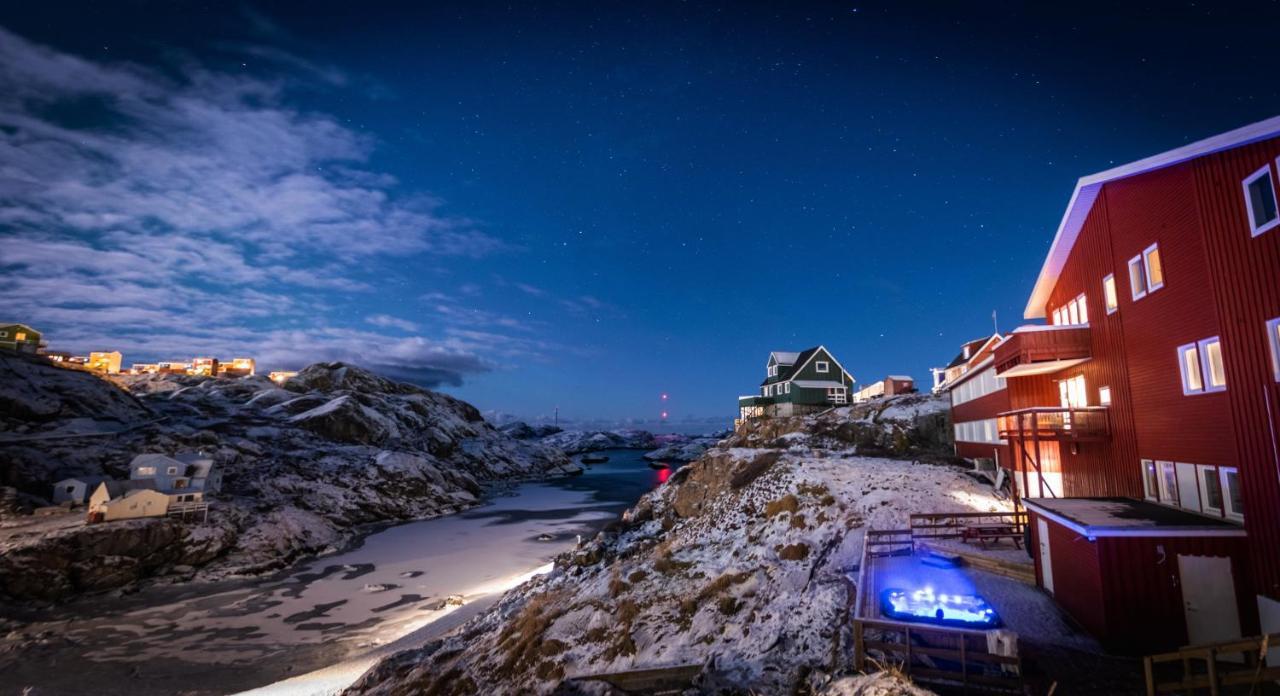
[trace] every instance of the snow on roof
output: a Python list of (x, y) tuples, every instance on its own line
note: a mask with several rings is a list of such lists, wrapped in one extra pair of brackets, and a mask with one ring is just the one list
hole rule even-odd
[(803, 388), (836, 388), (845, 386), (842, 382), (831, 380), (794, 380), (793, 383), (797, 386)]
[(1044, 306), (1099, 192), (1106, 183), (1167, 167), (1210, 154), (1280, 135), (1280, 115), (1124, 165), (1081, 178), (1076, 185), (1045, 260), (1024, 312), (1024, 319), (1044, 318)]
[(1243, 527), (1218, 518), (1213, 518), (1142, 500), (1119, 497), (1100, 497), (1096, 498), (1038, 498), (1025, 500), (1027, 506), (1091, 538), (1098, 536), (1137, 535), (1145, 536), (1166, 535), (1185, 535), (1192, 532), (1199, 532), (1223, 535), (1244, 535)]
[(787, 365), (794, 364), (800, 354), (799, 352), (777, 351), (773, 351), (771, 355), (777, 363)]
[(900, 375), (888, 375), (888, 379), (904, 381), (914, 381), (912, 377), (908, 376)]

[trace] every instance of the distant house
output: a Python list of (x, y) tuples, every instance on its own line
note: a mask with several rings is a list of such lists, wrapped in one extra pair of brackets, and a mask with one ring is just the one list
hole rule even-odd
[(969, 341), (962, 345), (960, 352), (943, 368), (932, 368), (934, 383), (932, 391), (936, 394), (948, 391), (952, 385), (959, 377), (967, 372), (975, 363), (974, 359), (979, 352), (991, 347), (992, 342), (999, 342), (1001, 337), (998, 333), (990, 336), (986, 336)]
[(864, 402), (874, 398), (915, 392), (914, 381), (910, 376), (892, 375), (864, 387), (853, 394), (854, 403)]
[(88, 369), (92, 371), (108, 374), (118, 374), (121, 370), (122, 358), (122, 354), (116, 350), (111, 352), (91, 352), (88, 359), (87, 364)]
[(0, 324), (0, 349), (4, 349), (33, 354), (38, 353), (41, 345), (42, 334), (27, 325), (16, 324)]
[(234, 358), (230, 361), (224, 361), (219, 364), (217, 374), (221, 376), (234, 377), (253, 376), (256, 372), (256, 364), (253, 358), (239, 357), (241, 358)]
[(998, 416), (1009, 409), (1010, 400), (1005, 378), (997, 375), (994, 353), (1005, 338), (997, 333), (985, 338), (970, 341), (961, 347), (961, 351), (947, 368), (947, 378), (934, 392), (947, 394), (951, 404), (950, 411), (954, 432), (954, 449), (956, 456), (968, 460), (994, 480), (998, 480), (1000, 469), (1012, 466), (1013, 454), (1007, 440), (999, 435)]
[(81, 476), (63, 479), (53, 484), (52, 499), (55, 504), (70, 502), (79, 505), (85, 504), (90, 496), (99, 484), (109, 478), (104, 476)]
[(154, 481), (102, 481), (90, 497), (88, 507), (91, 521), (109, 521), (136, 518), (166, 516), (170, 503), (170, 496), (155, 489)]
[(825, 347), (818, 346), (799, 352), (777, 351), (771, 352), (766, 364), (766, 377), (760, 386), (760, 395), (739, 397), (739, 424), (751, 418), (766, 417), (784, 417), (814, 413), (838, 405), (848, 404), (854, 379)]
[(197, 357), (192, 360), (189, 373), (198, 376), (207, 376), (212, 377), (218, 375), (220, 363), (216, 358), (208, 357)]
[(206, 493), (215, 494), (221, 489), (222, 474), (211, 457), (197, 453), (184, 453), (171, 456), (151, 453), (138, 455), (130, 462), (130, 481), (151, 481), (156, 489), (168, 494), (174, 502), (195, 502), (202, 501)]
[(297, 375), (298, 371), (274, 371), (269, 373), (269, 378), (277, 384), (282, 384), (291, 378)]

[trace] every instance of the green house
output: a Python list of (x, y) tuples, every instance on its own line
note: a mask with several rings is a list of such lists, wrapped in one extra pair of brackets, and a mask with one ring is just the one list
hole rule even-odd
[(825, 347), (819, 346), (798, 352), (776, 351), (770, 353), (766, 366), (766, 379), (760, 384), (760, 394), (739, 397), (739, 424), (751, 418), (795, 416), (818, 412), (836, 406), (848, 404), (854, 379)]
[(38, 352), (42, 337), (40, 333), (28, 326), (21, 324), (0, 324), (0, 349), (4, 349), (33, 354)]

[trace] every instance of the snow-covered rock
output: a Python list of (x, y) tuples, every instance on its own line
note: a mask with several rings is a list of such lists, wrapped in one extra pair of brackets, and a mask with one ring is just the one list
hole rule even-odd
[(567, 430), (544, 437), (539, 441), (543, 444), (562, 450), (568, 454), (572, 454), (609, 449), (651, 449), (657, 446), (658, 440), (651, 432), (641, 430), (622, 429), (611, 431), (593, 431)]
[[(446, 514), (478, 504), (484, 483), (570, 473), (579, 469), (560, 451), (533, 441), (514, 439), (484, 421), (474, 407), (446, 395), (389, 380), (354, 366), (338, 363), (310, 365), (281, 389), (266, 378), (219, 379), (173, 375), (122, 376), (109, 381), (84, 372), (55, 367), (40, 360), (0, 355), (0, 444), (7, 482), (38, 506), (53, 482), (76, 474), (127, 478), (129, 461), (138, 453), (200, 450), (212, 455), (224, 472), (222, 493), (213, 497), (208, 521), (145, 520), (85, 526), (82, 513), (47, 522), (29, 515), (0, 515), (0, 595), (18, 599), (60, 599), (80, 592), (125, 586), (152, 576), (178, 575), (209, 579), (275, 570), (305, 555), (350, 542), (362, 525)], [(101, 436), (66, 438), (65, 432), (92, 414), (111, 420)]]
[[(614, 527), (556, 560), (555, 569), (507, 593), (494, 607), (443, 638), (387, 659), (352, 688), (351, 694), (446, 693), (561, 693), (568, 678), (673, 665), (704, 664), (694, 688), (699, 693), (925, 694), (894, 675), (833, 679), (850, 666), (832, 659), (850, 654), (847, 610), (851, 597), (848, 570), (860, 561), (865, 529), (901, 529), (914, 512), (1008, 511), (1009, 504), (955, 465), (922, 462), (910, 441), (901, 459), (858, 456), (860, 445), (837, 436), (843, 423), (861, 422), (866, 413), (850, 410), (818, 418), (798, 419), (763, 438), (760, 431), (723, 441), (638, 502)], [(902, 421), (887, 432), (909, 431), (919, 424)]]

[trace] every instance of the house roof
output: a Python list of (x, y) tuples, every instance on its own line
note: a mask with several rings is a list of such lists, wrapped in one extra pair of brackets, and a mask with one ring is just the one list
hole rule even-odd
[(1060, 273), (1098, 194), (1106, 183), (1157, 170), (1210, 154), (1258, 141), (1280, 136), (1280, 115), (1152, 156), (1084, 177), (1078, 180), (1053, 240), (1024, 312), (1024, 319), (1043, 318), (1049, 294), (1056, 283)]
[(86, 487), (92, 489), (98, 484), (110, 478), (108, 476), (100, 475), (93, 475), (91, 476), (78, 476), (68, 477), (58, 481), (53, 485), (57, 486), (69, 482), (80, 482), (86, 484)]
[(142, 489), (158, 490), (154, 480), (150, 479), (142, 479), (138, 480), (104, 480), (99, 484), (106, 487), (110, 499), (114, 499), (126, 494), (130, 491)]
[(1117, 536), (1244, 536), (1245, 532), (1241, 526), (1224, 520), (1142, 500), (1118, 497), (1100, 497), (1096, 498), (1043, 498), (1025, 499), (1024, 504), (1039, 514), (1055, 521), (1092, 540), (1098, 537)]
[[(980, 338), (971, 340), (963, 344), (960, 351), (955, 358), (947, 364), (945, 370), (963, 364), (979, 351), (986, 342), (990, 340), (991, 336), (985, 336)], [(967, 357), (965, 348), (971, 348)]]
[(792, 365), (796, 363), (800, 353), (785, 351), (773, 351), (770, 355), (771, 358), (780, 365)]
[(792, 382), (798, 387), (807, 388), (822, 389), (841, 388), (845, 386), (842, 382), (833, 380), (796, 380)]
[(0, 328), (4, 328), (17, 327), (21, 328), (33, 333), (38, 334), (41, 332), (28, 325), (16, 322), (12, 323), (0, 322)]
[(903, 381), (914, 381), (912, 377), (903, 375), (890, 375), (886, 378), (889, 379)]

